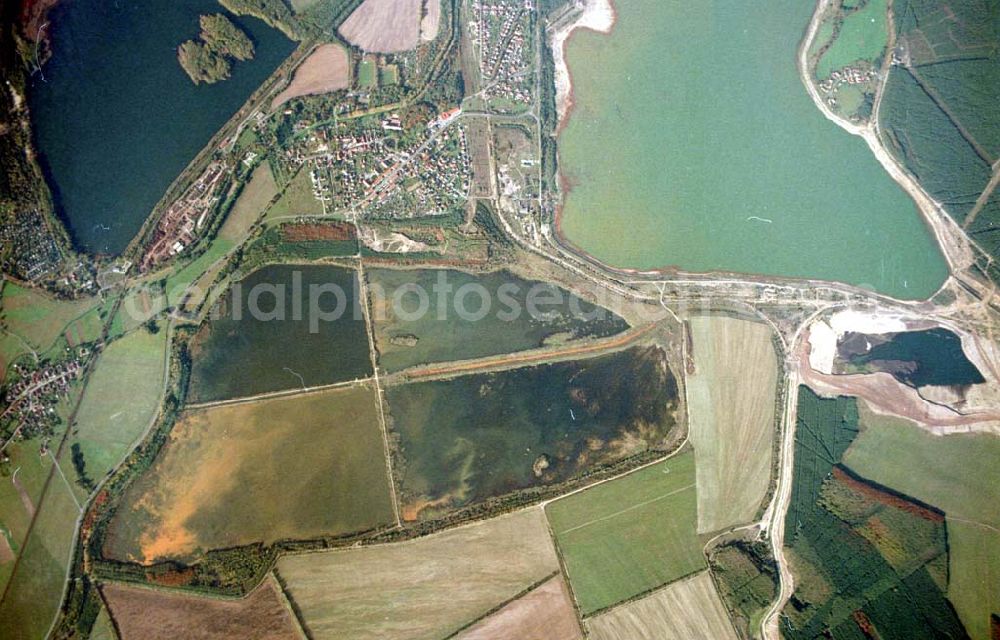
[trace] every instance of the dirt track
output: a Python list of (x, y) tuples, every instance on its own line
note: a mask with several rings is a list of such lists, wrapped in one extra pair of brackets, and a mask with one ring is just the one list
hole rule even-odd
[(506, 368), (536, 363), (573, 356), (599, 352), (622, 346), (640, 338), (657, 325), (649, 324), (637, 329), (631, 330), (611, 339), (557, 350), (541, 352), (530, 352), (525, 354), (500, 356), (454, 364), (418, 368), (405, 372), (405, 376), (410, 379), (433, 377), (440, 377), (471, 372), (498, 367)]

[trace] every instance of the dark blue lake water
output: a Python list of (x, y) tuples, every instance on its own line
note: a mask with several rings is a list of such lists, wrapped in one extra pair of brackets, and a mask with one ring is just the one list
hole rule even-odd
[(50, 14), (53, 55), (40, 74), (33, 75), (29, 93), (36, 140), (57, 208), (79, 248), (91, 253), (119, 253), (127, 246), (167, 187), (233, 113), (294, 49), (296, 43), (258, 19), (227, 15), (253, 38), (257, 54), (252, 61), (234, 63), (230, 79), (213, 85), (193, 85), (176, 60), (176, 48), (184, 40), (197, 37), (199, 14), (227, 12), (214, 0), (66, 0)]

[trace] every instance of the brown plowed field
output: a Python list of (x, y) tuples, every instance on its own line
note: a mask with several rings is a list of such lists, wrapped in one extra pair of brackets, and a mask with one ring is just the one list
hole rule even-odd
[(350, 85), (350, 62), (348, 54), (342, 46), (330, 43), (321, 45), (303, 61), (295, 71), (292, 80), (288, 86), (272, 100), (271, 108), (275, 109), (293, 98), (326, 93), (346, 88)]
[(555, 576), (524, 596), (515, 600), (456, 636), (454, 640), (495, 640), (499, 638), (516, 638), (520, 640), (582, 640), (583, 636), (579, 625), (565, 584), (561, 577)]
[(240, 600), (225, 600), (123, 585), (114, 583), (106, 585), (101, 589), (122, 640), (207, 640), (239, 638), (246, 640), (297, 640), (301, 638), (296, 622), (278, 594), (274, 580), (269, 578), (247, 597)]
[(367, 52), (378, 53), (391, 53), (409, 50), (416, 47), (420, 39), (423, 0), (365, 0), (348, 18), (340, 27), (339, 32), (347, 41)]

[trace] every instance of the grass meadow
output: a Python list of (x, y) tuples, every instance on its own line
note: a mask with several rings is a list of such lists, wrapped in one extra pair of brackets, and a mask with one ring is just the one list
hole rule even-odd
[(546, 512), (580, 609), (585, 616), (703, 569), (706, 564), (696, 530), (695, 456), (689, 451), (617, 479), (548, 504)]
[(83, 455), (83, 473), (69, 465), (62, 466), (69, 477), (86, 478), (96, 484), (120, 461), (142, 435), (158, 410), (163, 390), (167, 344), (167, 332), (161, 328), (155, 335), (142, 327), (108, 345), (100, 355), (96, 366), (88, 382), (70, 439), (70, 446), (77, 443)]
[(865, 411), (862, 415), (863, 429), (845, 456), (845, 463), (855, 472), (941, 509), (946, 513), (951, 568), (948, 595), (971, 636), (976, 640), (990, 638), (990, 614), (1000, 610), (1000, 517), (1000, 469), (996, 464), (1000, 457), (1000, 439), (986, 434), (959, 434), (943, 437), (932, 435), (901, 419), (888, 418)]

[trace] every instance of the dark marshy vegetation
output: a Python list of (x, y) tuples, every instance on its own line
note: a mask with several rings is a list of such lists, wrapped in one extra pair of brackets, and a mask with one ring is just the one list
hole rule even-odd
[(757, 630), (752, 628), (753, 624), (770, 605), (777, 593), (778, 572), (768, 544), (763, 541), (751, 542), (739, 540), (714, 549), (710, 554), (709, 563), (721, 597), (730, 611), (733, 620), (743, 637), (754, 637)]
[(793, 495), (786, 522), (786, 543), (796, 571), (796, 589), (782, 619), (783, 636), (792, 640), (821, 638), (858, 639), (968, 638), (966, 631), (945, 595), (949, 579), (946, 524), (941, 512), (885, 488), (867, 482), (840, 465), (841, 458), (858, 433), (858, 412), (854, 398), (822, 399), (801, 386), (797, 422)]
[(638, 347), (599, 357), (491, 373), (470, 375), (448, 380), (405, 384), (386, 391), (399, 451), (394, 469), (400, 478), (406, 519), (435, 517), (464, 506), (528, 488), (565, 482), (593, 469), (653, 450), (668, 450), (674, 430), (678, 387), (661, 347)]
[(203, 82), (209, 84), (223, 80), (229, 77), (231, 70), (231, 60), (247, 61), (254, 57), (254, 45), (248, 36), (238, 27), (222, 14), (200, 16), (201, 31), (199, 41), (189, 40), (181, 44), (178, 50), (178, 61), (195, 84)]

